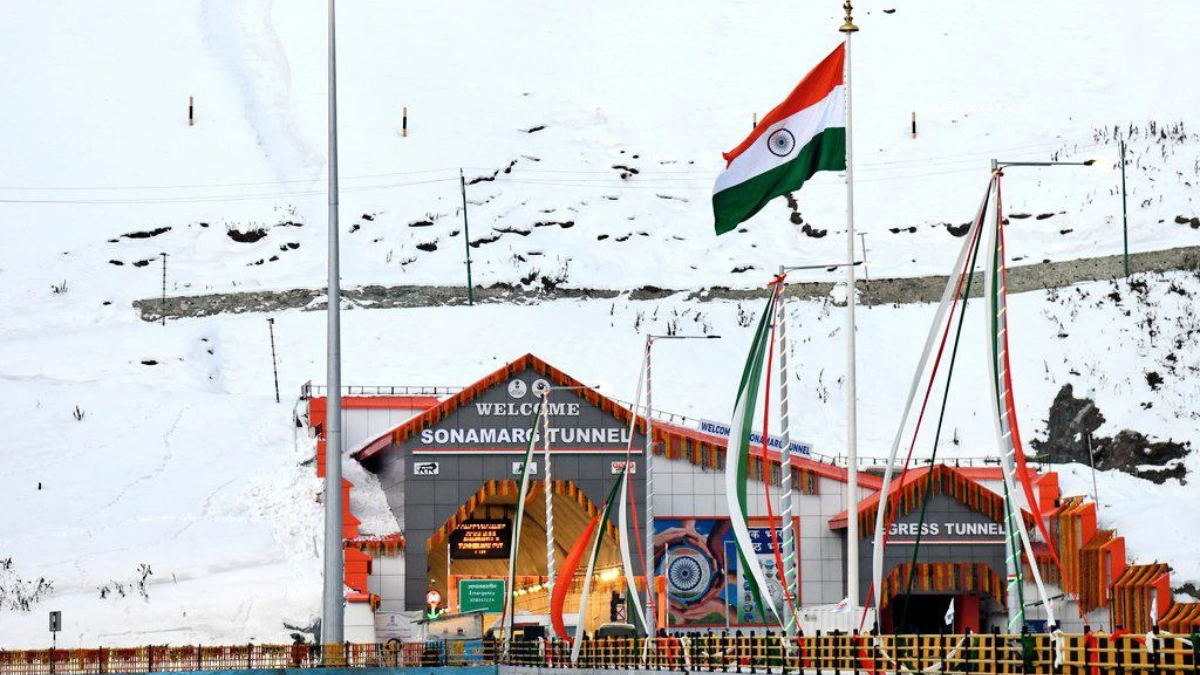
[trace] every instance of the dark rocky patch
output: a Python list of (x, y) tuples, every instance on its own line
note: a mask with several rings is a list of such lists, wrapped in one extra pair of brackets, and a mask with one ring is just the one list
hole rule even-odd
[(1177, 224), (1186, 224), (1190, 223), (1190, 218), (1186, 216), (1180, 215), (1176, 215), (1173, 221)]
[(633, 175), (637, 175), (641, 172), (636, 168), (620, 164), (612, 165), (612, 168), (621, 172), (620, 176), (623, 180), (628, 178)]
[(897, 11), (893, 8), (891, 9), (883, 9), (884, 14), (893, 14)]
[(1148, 385), (1152, 391), (1157, 391), (1164, 381), (1161, 375), (1155, 371), (1150, 371), (1145, 374), (1145, 378)]
[(108, 306), (112, 305), (112, 302), (110, 301), (106, 301), (102, 302), (103, 307), (104, 306)]
[(151, 258), (150, 259), (146, 259), (133, 262), (132, 265), (136, 267), (146, 267), (156, 259)]
[(133, 232), (121, 235), (121, 238), (136, 239), (143, 239), (155, 237), (170, 231), (173, 228), (166, 226), (144, 231)]
[(597, 236), (597, 241), (602, 241), (607, 239), (611, 236), (607, 234), (602, 234)]
[(432, 242), (428, 242), (417, 244), (416, 247), (420, 250), (427, 252), (432, 252), (437, 250), (437, 245), (436, 240)]
[(1054, 213), (1043, 213), (1036, 216), (1036, 220), (1044, 220), (1053, 217)]
[(407, 227), (414, 228), (419, 228), (430, 227), (434, 225), (432, 221), (425, 219), (409, 223)]
[(575, 225), (575, 221), (539, 221), (534, 224), (535, 228), (554, 226), (558, 226), (563, 229), (570, 229)]
[(529, 273), (521, 278), (520, 280), (523, 285), (528, 285), (532, 283), (537, 278), (539, 274), (538, 270), (534, 270)]
[(499, 174), (499, 170), (495, 170), (491, 176), (478, 176), (467, 181), (467, 185), (473, 185), (484, 182), (490, 182), (495, 181)]
[(612, 196), (606, 195), (602, 197), (604, 199), (612, 201), (616, 201), (620, 198), (617, 196)]
[(731, 273), (743, 273), (755, 269), (753, 265), (742, 266), (736, 267), (731, 270)]
[(949, 223), (943, 223), (944, 226), (951, 235), (957, 238), (960, 238), (966, 235), (970, 228), (972, 222), (967, 222), (956, 226)]
[(522, 236), (528, 236), (532, 230), (528, 230), (505, 226), (503, 227), (494, 228), (494, 231), (505, 234), (516, 234)]
[(632, 235), (631, 234), (627, 234), (619, 237), (616, 237), (614, 240), (618, 242), (623, 242), (629, 240)]
[(1028, 213), (1013, 213), (1009, 214), (1010, 218), (1019, 220), (1020, 219), (1025, 219), (1030, 218), (1032, 214)]
[(470, 241), (469, 244), (472, 248), (478, 248), (482, 245), (492, 243), (499, 240), (502, 235), (498, 234), (488, 237), (481, 238), (473, 241)]
[(255, 228), (245, 231), (243, 231), (234, 227), (230, 227), (226, 232), (229, 237), (235, 241), (241, 243), (254, 243), (266, 237), (267, 233), (266, 229), (261, 227)]
[(141, 364), (148, 366), (154, 366), (158, 364), (158, 361), (153, 359), (146, 359), (141, 361)]
[(361, 219), (367, 221), (374, 221), (375, 219), (375, 215), (373, 214), (364, 213), (363, 215), (362, 213)]
[(1065, 235), (1070, 233), (1074, 231), (1073, 228), (1069, 228), (1065, 229), (1061, 229), (1060, 231), (1060, 235)]
[[(278, 223), (278, 227), (303, 227), (303, 223), (289, 220)], [(207, 225), (202, 224), (203, 226), (207, 227)]]
[(356, 232), (361, 229), (361, 225), (357, 223), (354, 223), (349, 230), (349, 233), (352, 233)]
[(811, 227), (807, 222), (801, 229), (802, 232), (808, 236), (814, 238), (823, 238), (828, 234), (828, 230), (824, 229), (819, 229)]
[(274, 255), (268, 259), (268, 262), (274, 262), (279, 260), (280, 259), (278, 255)]
[(1106, 470), (1116, 469), (1161, 484), (1171, 477), (1183, 481), (1185, 477), (1185, 470), (1181, 465), (1168, 469), (1162, 467), (1175, 460), (1183, 458), (1190, 450), (1190, 444), (1171, 441), (1151, 442), (1144, 434), (1130, 430), (1122, 430), (1112, 437), (1098, 437), (1092, 435), (1106, 420), (1091, 399), (1074, 398), (1072, 384), (1066, 384), (1059, 391), (1049, 411), (1046, 441), (1033, 440), (1030, 444), (1042, 459), (1052, 463), (1073, 462), (1089, 465), (1088, 440), (1090, 436), (1093, 460), (1097, 469)]
[(537, 125), (532, 127), (521, 130), (530, 134), (538, 132), (543, 130), (547, 127), (544, 125)]
[(109, 263), (113, 265), (119, 266), (123, 266), (125, 263), (122, 261), (114, 259), (110, 260), (109, 259)]

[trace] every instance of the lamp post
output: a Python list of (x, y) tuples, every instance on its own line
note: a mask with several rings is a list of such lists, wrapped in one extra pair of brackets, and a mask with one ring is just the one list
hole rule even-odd
[(1125, 168), (1126, 160), (1126, 145), (1124, 140), (1120, 140), (1120, 147), (1121, 187), (1123, 226), (1124, 256), (1124, 272), (1127, 279), (1130, 273), (1129, 264), (1128, 235), (1128, 223), (1126, 193)]
[(645, 344), (646, 378), (645, 382), (646, 390), (645, 476), (646, 483), (645, 496), (646, 530), (645, 536), (646, 556), (645, 560), (646, 570), (646, 606), (647, 637), (655, 637), (656, 627), (656, 618), (654, 614), (654, 590), (653, 586), (654, 570), (653, 474), (652, 469), (653, 458), (652, 421), (652, 376), (651, 359), (652, 345), (655, 340), (710, 339), (720, 339), (719, 335), (648, 335)]
[(321, 642), (328, 644), (341, 644), (343, 640), (344, 579), (342, 505), (342, 473), (341, 458), (342, 446), (340, 334), (340, 289), (338, 211), (338, 171), (336, 81), (335, 0), (328, 0), (328, 75), (329, 179), (327, 327), (327, 377), (324, 576)]
[[(793, 597), (799, 597), (799, 587), (797, 545), (798, 538), (794, 530), (791, 514), (793, 508), (788, 387), (788, 357), (783, 293), (780, 294), (780, 308), (777, 314), (779, 351), (779, 393), (781, 434), (783, 443), (781, 451), (781, 471), (782, 495), (781, 522), (784, 534), (782, 545), (784, 549), (784, 583)], [(846, 570), (847, 594), (853, 605), (857, 606), (857, 585), (850, 580), (857, 579), (858, 570), (857, 523), (853, 523), (854, 529), (848, 531), (847, 565)], [(864, 261), (849, 262), (819, 265), (780, 266), (779, 272), (781, 276), (790, 271), (823, 269), (828, 270), (857, 266)], [(788, 604), (784, 604), (784, 629), (789, 636), (795, 635), (795, 619)], [(848, 480), (847, 499), (847, 512), (853, 512), (857, 503), (856, 483)], [(848, 425), (856, 425), (855, 416), (848, 414)], [(857, 465), (856, 458), (848, 457), (848, 465)], [(848, 437), (856, 435), (856, 430), (848, 429)], [(851, 348), (848, 354), (853, 361), (855, 353)], [(854, 370), (852, 362), (849, 371)]]

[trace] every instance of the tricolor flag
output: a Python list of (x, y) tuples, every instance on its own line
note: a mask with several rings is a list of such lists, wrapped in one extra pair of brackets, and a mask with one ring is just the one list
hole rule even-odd
[(770, 111), (740, 145), (724, 155), (728, 167), (717, 179), (713, 199), (716, 234), (720, 235), (733, 229), (763, 208), (771, 199), (799, 189), (818, 170), (846, 170), (846, 129), (845, 44), (839, 46), (806, 75), (785, 101)]

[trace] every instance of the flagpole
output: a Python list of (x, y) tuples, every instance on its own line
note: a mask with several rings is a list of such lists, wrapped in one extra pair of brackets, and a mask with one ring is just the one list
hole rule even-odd
[(851, 0), (846, 0), (843, 6), (845, 13), (844, 23), (839, 30), (844, 34), (845, 50), (846, 128), (847, 242), (847, 394), (847, 514), (847, 594), (853, 615), (859, 601), (859, 549), (857, 513), (858, 473), (857, 458), (856, 391), (855, 302), (856, 289), (854, 259), (854, 218), (852, 133), (851, 36), (860, 29), (853, 23)]
[[(792, 518), (794, 494), (793, 489), (793, 476), (791, 464), (788, 386), (788, 353), (784, 294), (787, 288), (781, 279), (776, 319), (778, 328), (780, 432), (782, 438), (781, 459), (781, 526), (783, 530), (784, 569), (780, 570), (784, 585), (792, 598), (799, 598), (799, 585), (797, 575), (796, 539)], [(795, 617), (790, 603), (785, 602), (784, 611), (785, 622), (784, 631), (789, 638), (795, 635)], [(780, 266), (779, 274), (782, 279), (786, 271), (786, 267)]]

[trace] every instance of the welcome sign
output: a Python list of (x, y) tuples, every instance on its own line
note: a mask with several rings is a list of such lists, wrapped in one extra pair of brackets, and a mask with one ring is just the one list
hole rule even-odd
[(542, 392), (549, 392), (548, 419), (548, 439), (553, 453), (625, 453), (632, 439), (635, 453), (640, 453), (644, 443), (640, 438), (631, 438), (629, 424), (589, 402), (580, 392), (572, 390), (553, 390), (549, 380), (530, 368), (507, 382), (498, 383), (406, 441), (413, 454), (524, 454), (531, 438), (541, 451), (543, 424), (541, 416)]

